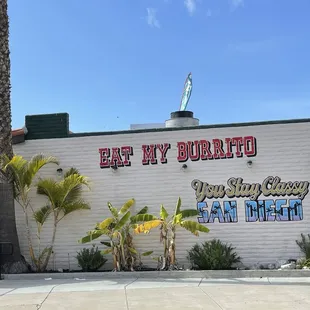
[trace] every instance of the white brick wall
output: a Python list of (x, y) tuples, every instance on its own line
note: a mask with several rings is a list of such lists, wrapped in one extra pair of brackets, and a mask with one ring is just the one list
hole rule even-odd
[[(270, 125), (200, 129), (143, 133), (137, 133), (67, 138), (63, 139), (33, 140), (14, 146), (14, 152), (28, 158), (40, 152), (58, 157), (64, 170), (73, 165), (92, 180), (92, 191), (84, 194), (92, 206), (92, 211), (83, 211), (70, 215), (61, 222), (57, 234), (55, 250), (55, 261), (51, 260), (50, 267), (67, 268), (70, 262), (70, 269), (77, 269), (77, 263), (74, 257), (79, 249), (89, 245), (80, 245), (76, 242), (98, 222), (108, 216), (107, 201), (118, 207), (131, 197), (136, 199), (136, 211), (146, 205), (150, 207), (150, 213), (158, 214), (160, 204), (164, 204), (168, 211), (173, 212), (177, 198), (181, 196), (184, 207), (196, 208), (195, 192), (191, 187), (192, 180), (197, 179), (213, 184), (225, 184), (230, 177), (242, 177), (246, 183), (261, 182), (268, 176), (279, 176), (284, 181), (309, 181), (310, 144), (309, 137), (310, 123), (291, 123)], [(217, 238), (233, 244), (243, 259), (243, 263), (247, 265), (272, 262), (278, 259), (299, 257), (300, 253), (295, 241), (303, 233), (309, 233), (310, 216), (309, 193), (303, 201), (304, 220), (293, 222), (264, 222), (246, 223), (245, 218), (244, 198), (238, 199), (238, 223), (212, 223), (206, 224), (210, 229), (210, 234), (202, 234), (198, 238), (183, 230), (177, 231), (177, 258), (181, 264), (186, 263), (187, 250), (196, 242)], [(176, 146), (178, 141), (183, 141), (244, 136), (254, 135), (257, 140), (257, 156), (252, 158), (253, 164), (252, 168), (247, 168), (247, 157), (241, 158), (187, 162), (188, 168), (185, 172), (181, 170), (182, 163), (178, 163)], [(110, 169), (100, 169), (98, 148), (119, 146), (128, 145), (133, 146), (134, 154), (131, 158), (132, 167), (121, 167), (115, 173)], [(145, 166), (141, 165), (141, 144), (172, 143), (167, 155), (169, 163)], [(147, 236), (143, 235), (135, 237), (135, 242), (140, 250), (154, 250), (156, 254), (162, 253), (158, 235), (155, 231)], [(24, 231), (24, 217), (18, 204), (16, 210), (17, 223), (22, 252), (28, 257), (27, 244)], [(43, 244), (50, 239), (51, 229), (48, 225), (43, 232)], [(56, 167), (50, 166), (41, 173), (56, 177)], [(33, 205), (41, 207), (44, 201), (33, 194)], [(151, 260), (145, 260), (149, 266), (155, 263)]]

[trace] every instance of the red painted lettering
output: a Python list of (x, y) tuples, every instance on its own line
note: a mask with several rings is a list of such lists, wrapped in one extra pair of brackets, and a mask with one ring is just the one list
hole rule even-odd
[(200, 140), (201, 154), (201, 160), (213, 159), (213, 156), (210, 150), (210, 142), (206, 140)]
[(231, 138), (225, 138), (226, 148), (226, 158), (233, 158), (232, 147), (232, 143)]
[(243, 138), (241, 137), (236, 137), (232, 138), (232, 145), (233, 143), (236, 147), (236, 151), (235, 153), (237, 157), (242, 157), (243, 155), (242, 151), (241, 150), (241, 146), (243, 143)]
[(193, 161), (198, 161), (200, 158), (200, 154), (199, 141), (195, 140), (197, 141), (191, 142), (193, 141), (188, 141), (187, 144), (189, 158)]
[(219, 139), (213, 139), (213, 145), (214, 149), (213, 154), (214, 152), (213, 157), (214, 159), (218, 159), (221, 158), (221, 159), (225, 158), (225, 152), (223, 150), (223, 141)]
[(172, 146), (168, 143), (163, 143), (165, 144), (157, 144), (156, 147), (160, 152), (161, 153), (161, 157), (160, 160), (162, 164), (168, 163), (167, 162), (167, 157), (166, 159), (167, 152), (171, 147)]
[(255, 137), (251, 136), (247, 136), (245, 137), (244, 138), (244, 153), (247, 157), (251, 157), (256, 156), (257, 151), (256, 148), (256, 141)]
[(100, 159), (100, 168), (106, 168), (110, 167), (110, 163), (108, 158), (110, 155), (110, 149), (108, 148), (101, 148), (99, 149)]
[(185, 142), (177, 142), (178, 153), (177, 160), (180, 162), (184, 162), (188, 160), (188, 156), (186, 144)]
[(134, 155), (133, 154), (133, 148), (130, 146), (122, 146), (121, 149), (121, 153), (123, 156), (124, 157), (123, 162), (124, 166), (131, 166), (130, 156)]
[(142, 156), (143, 156), (142, 160), (142, 164), (145, 165), (149, 165), (149, 163), (153, 164), (157, 164), (156, 155), (156, 145), (150, 144), (152, 145), (142, 145)]
[(112, 152), (110, 162), (111, 165), (122, 166), (123, 166), (123, 164), (120, 153), (120, 148), (116, 147), (114, 147), (113, 149), (112, 147)]

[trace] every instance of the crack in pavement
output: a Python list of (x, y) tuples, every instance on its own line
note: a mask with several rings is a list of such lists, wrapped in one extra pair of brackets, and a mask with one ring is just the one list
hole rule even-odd
[(137, 278), (135, 279), (129, 283), (124, 286), (125, 298), (126, 302), (126, 306), (127, 310), (129, 310), (128, 299), (127, 292), (126, 288), (127, 290), (127, 287), (137, 281), (139, 278)]
[(206, 292), (200, 287), (199, 288), (200, 290), (214, 302), (221, 310), (225, 310), (224, 309), (217, 301), (213, 299), (211, 295), (210, 295)]
[(70, 283), (69, 279), (68, 281), (54, 285), (48, 293), (47, 295), (42, 302), (42, 303), (36, 305), (37, 309), (38, 310), (39, 310), (50, 295), (55, 288), (60, 286), (66, 284)]
[(0, 295), (0, 297), (4, 296), (9, 293), (17, 289), (15, 288), (12, 289), (7, 292), (5, 292), (5, 293)]
[(47, 299), (50, 295), (54, 289), (55, 288), (60, 285), (62, 284), (58, 284), (58, 285), (53, 286), (51, 290), (49, 291), (47, 295), (42, 302), (43, 303), (38, 304), (37, 306), (37, 310), (39, 310), (42, 306), (43, 304)]

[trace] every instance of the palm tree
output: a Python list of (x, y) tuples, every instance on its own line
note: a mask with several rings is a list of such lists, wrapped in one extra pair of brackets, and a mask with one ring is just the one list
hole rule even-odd
[[(105, 219), (100, 223), (97, 224), (94, 230), (88, 232), (88, 235), (79, 240), (79, 243), (88, 243), (104, 235), (108, 237), (110, 241), (106, 242), (100, 242), (109, 248), (103, 251), (103, 254), (107, 254), (111, 253), (113, 258), (114, 271), (129, 270), (133, 271), (136, 263), (140, 264), (140, 255), (134, 247), (131, 233), (131, 229), (133, 228), (131, 221), (131, 208), (134, 206), (135, 202), (134, 198), (127, 201), (119, 210), (113, 206), (110, 202), (107, 203), (111, 216)], [(147, 212), (148, 208), (144, 206), (137, 214), (141, 215)], [(141, 254), (143, 256), (147, 256), (153, 254), (152, 250)]]
[(35, 212), (31, 204), (29, 196), (29, 192), (32, 187), (33, 181), (41, 169), (48, 164), (54, 163), (58, 165), (58, 161), (55, 157), (49, 156), (44, 156), (43, 154), (39, 154), (32, 157), (29, 161), (18, 155), (14, 155), (11, 159), (6, 155), (0, 156), (0, 167), (2, 167), (2, 170), (9, 175), (13, 184), (14, 193), (14, 197), (18, 204), (22, 207), (25, 218), (25, 222), (26, 234), (28, 242), (29, 252), (32, 262), (36, 267), (36, 261), (35, 254), (33, 248), (32, 239), (30, 230), (29, 225), (29, 211), (33, 214)]
[[(9, 24), (7, 0), (0, 0), (0, 155), (3, 154), (11, 158), (13, 155), (11, 129), (11, 123), (10, 78), (10, 67), (9, 44)], [(13, 190), (13, 185), (9, 181), (8, 175), (0, 169), (0, 242), (10, 242), (13, 246), (13, 255), (9, 256), (3, 256), (2, 260), (4, 272), (13, 273), (26, 272), (27, 268), (25, 261), (21, 255), (16, 226)]]
[(131, 219), (132, 223), (145, 222), (141, 224), (136, 224), (135, 229), (136, 234), (144, 233), (148, 233), (152, 228), (160, 227), (160, 242), (163, 243), (164, 251), (163, 260), (161, 263), (161, 269), (177, 269), (176, 256), (176, 231), (178, 226), (189, 231), (194, 235), (198, 236), (200, 232), (208, 233), (209, 229), (205, 226), (193, 221), (184, 219), (199, 215), (197, 209), (189, 209), (181, 210), (181, 199), (179, 196), (174, 212), (170, 217), (163, 205), (161, 205), (159, 217), (149, 214), (140, 214), (135, 216)]
[(44, 196), (48, 199), (48, 205), (43, 207), (35, 213), (36, 220), (40, 219), (47, 219), (51, 214), (53, 218), (53, 230), (51, 244), (43, 250), (42, 255), (44, 252), (44, 261), (40, 266), (40, 271), (45, 271), (52, 253), (55, 242), (57, 226), (62, 219), (69, 214), (75, 211), (80, 210), (90, 209), (90, 205), (82, 198), (83, 191), (83, 187), (90, 188), (90, 184), (87, 178), (79, 173), (78, 169), (71, 168), (64, 174), (64, 178), (59, 181), (52, 179), (40, 179), (37, 185), (37, 193)]

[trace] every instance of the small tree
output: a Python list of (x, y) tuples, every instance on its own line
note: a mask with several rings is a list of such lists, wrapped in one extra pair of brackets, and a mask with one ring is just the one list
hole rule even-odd
[(47, 255), (48, 247), (45, 247), (41, 253), (41, 234), (43, 227), (49, 216), (51, 212), (51, 209), (49, 205), (47, 205), (34, 212), (33, 217), (36, 223), (37, 227), (38, 250), (37, 252), (38, 254), (35, 259), (35, 263), (36, 269), (38, 272), (42, 271), (42, 266), (44, 258)]
[[(114, 271), (127, 270), (133, 271), (134, 267), (139, 255), (133, 244), (131, 232), (132, 225), (131, 220), (131, 214), (130, 210), (136, 201), (132, 198), (125, 203), (119, 210), (111, 205), (108, 201), (108, 206), (111, 216), (96, 225), (95, 229), (88, 232), (88, 235), (79, 240), (79, 243), (88, 243), (102, 236), (107, 236), (110, 240), (107, 242), (100, 242), (109, 248), (103, 251), (103, 254), (112, 253), (113, 259)], [(147, 207), (145, 207), (137, 214), (143, 214), (147, 212)], [(141, 256), (146, 256), (152, 254), (152, 250), (143, 254)]]
[[(39, 154), (32, 157), (29, 161), (18, 155), (14, 155), (11, 159), (7, 156), (2, 156), (0, 161), (2, 170), (8, 174), (13, 184), (14, 191), (14, 195), (15, 199), (22, 208), (24, 213), (25, 218), (26, 234), (28, 242), (29, 251), (30, 257), (35, 266), (37, 261), (33, 248), (32, 238), (29, 226), (29, 213), (30, 211), (33, 215), (35, 212), (33, 208), (29, 197), (29, 193), (33, 185), (33, 182), (41, 168), (49, 164), (53, 163), (58, 165), (58, 160), (54, 157), (50, 156), (46, 156), (42, 154)], [(39, 257), (41, 254), (39, 252)]]
[(90, 209), (89, 203), (82, 199), (83, 187), (90, 188), (89, 180), (85, 176), (81, 175), (77, 169), (71, 167), (64, 175), (63, 180), (57, 181), (53, 179), (40, 179), (37, 186), (37, 193), (44, 196), (48, 199), (48, 205), (43, 207), (37, 211), (36, 215), (40, 215), (36, 219), (42, 225), (51, 214), (53, 218), (53, 230), (51, 244), (43, 250), (42, 255), (39, 262), (40, 270), (44, 271), (47, 267), (55, 242), (57, 228), (60, 221), (66, 216), (74, 211), (81, 210)]
[(199, 235), (199, 232), (203, 232), (208, 233), (210, 229), (196, 222), (189, 220), (184, 220), (187, 218), (198, 215), (198, 211), (194, 209), (181, 210), (181, 199), (179, 196), (174, 213), (170, 216), (162, 204), (160, 210), (160, 216), (158, 217), (154, 216), (150, 214), (146, 214), (138, 215), (132, 218), (132, 222), (135, 223), (144, 222), (144, 223), (136, 225), (134, 232), (138, 234), (143, 233), (148, 233), (152, 229), (160, 226), (160, 242), (163, 243), (164, 251), (163, 260), (161, 263), (161, 269), (170, 269), (177, 268), (176, 259), (176, 231), (177, 227), (183, 228), (189, 231), (193, 234), (197, 236)]

